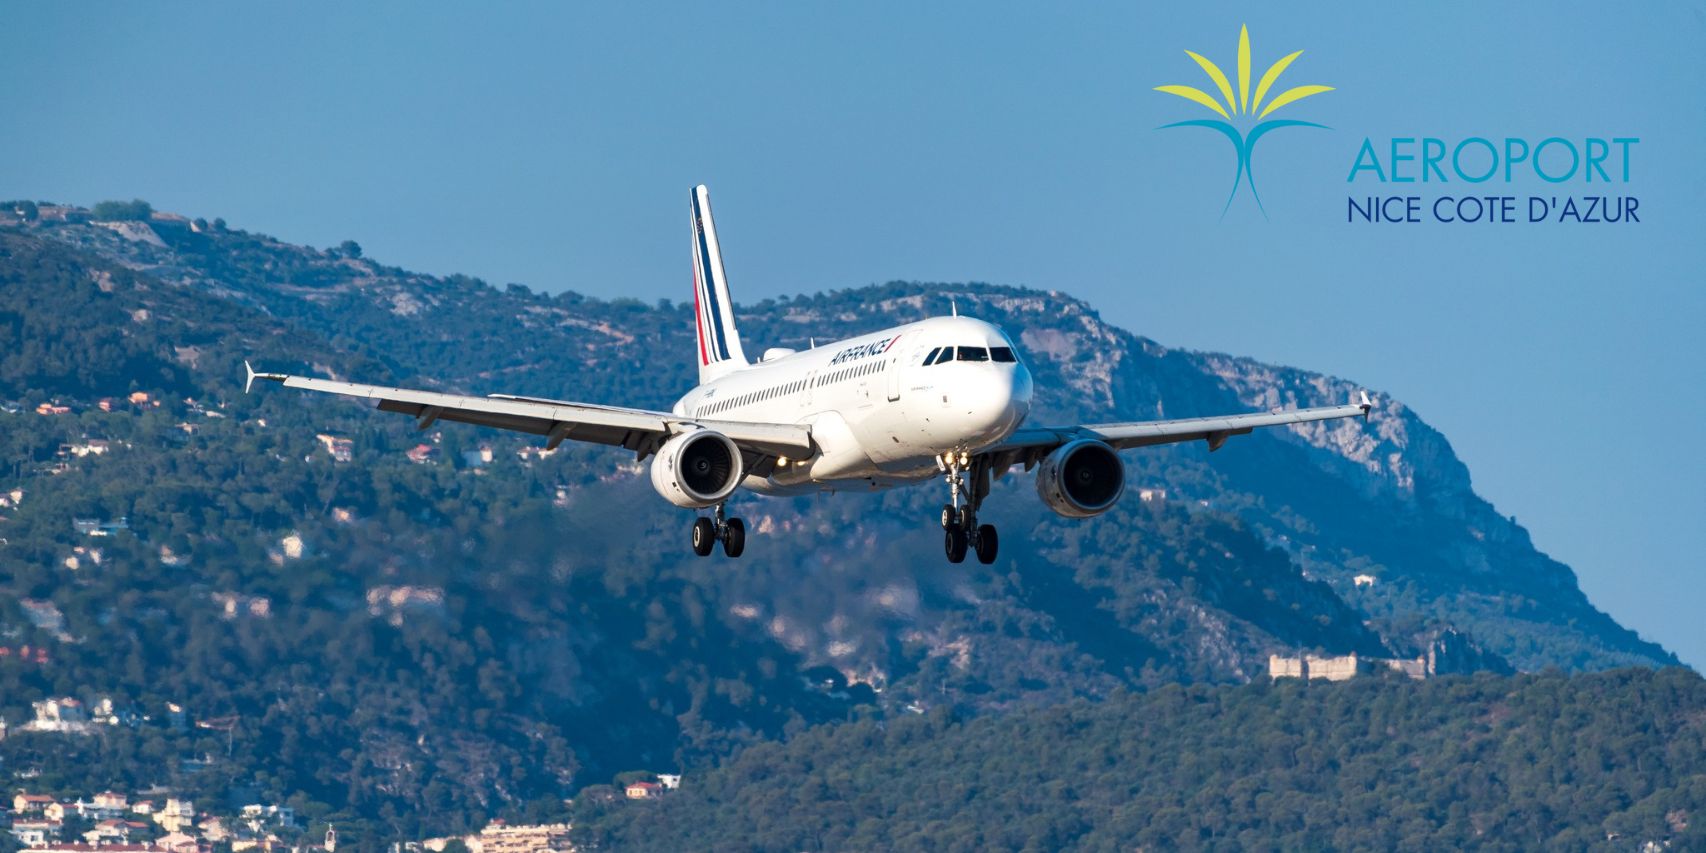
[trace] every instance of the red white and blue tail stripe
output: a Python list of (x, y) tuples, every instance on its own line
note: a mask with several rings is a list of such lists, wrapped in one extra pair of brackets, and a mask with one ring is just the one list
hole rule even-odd
[(691, 195), (691, 211), (693, 244), (694, 300), (697, 323), (699, 376), (701, 384), (748, 365), (734, 321), (733, 308), (706, 187), (702, 185), (693, 188)]

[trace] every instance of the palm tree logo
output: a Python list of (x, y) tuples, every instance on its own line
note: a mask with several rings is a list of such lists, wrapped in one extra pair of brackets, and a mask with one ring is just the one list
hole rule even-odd
[[(1251, 52), (1247, 26), (1242, 26), (1237, 51), (1238, 88), (1236, 93), (1225, 73), (1212, 61), (1192, 51), (1185, 51), (1207, 74), (1224, 100), (1224, 104), (1200, 88), (1183, 85), (1158, 85), (1154, 90), (1182, 97), (1211, 109), (1225, 120), (1190, 120), (1164, 125), (1161, 129), (1184, 127), (1205, 127), (1222, 133), (1233, 143), (1237, 157), (1237, 169), (1233, 186), (1221, 215), (1225, 215), (1242, 184), (1246, 183), (1264, 217), (1266, 213), (1256, 188), (1251, 165), (1254, 144), (1266, 133), (1282, 127), (1312, 127), (1325, 129), (1325, 125), (1297, 120), (1265, 120), (1269, 114), (1301, 99), (1332, 90), (1328, 85), (1305, 85), (1287, 89), (1263, 105), (1264, 100), (1279, 77), (1304, 51), (1295, 51), (1273, 63), (1261, 77), (1251, 98)], [(1256, 123), (1242, 133), (1233, 123), (1235, 115), (1243, 123), (1253, 119)]]

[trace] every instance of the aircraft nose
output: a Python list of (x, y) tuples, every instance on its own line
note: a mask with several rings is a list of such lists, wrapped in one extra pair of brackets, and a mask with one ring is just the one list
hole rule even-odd
[(984, 437), (1003, 435), (1017, 427), (1029, 413), (1033, 390), (1030, 374), (1023, 365), (1016, 365), (1010, 370), (1002, 370), (997, 367), (981, 376), (977, 396), (981, 404), (977, 406), (975, 429)]
[(1010, 428), (1016, 428), (1028, 415), (1032, 403), (1033, 389), (1032, 377), (1024, 364), (1019, 363), (1014, 365), (1008, 385), (1007, 402), (1007, 421)]

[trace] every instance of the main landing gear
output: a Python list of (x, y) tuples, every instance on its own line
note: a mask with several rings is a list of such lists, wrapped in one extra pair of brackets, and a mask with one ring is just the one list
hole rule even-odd
[[(998, 552), (998, 535), (994, 525), (977, 523), (977, 512), (990, 489), (990, 465), (982, 458), (974, 460), (964, 453), (950, 453), (937, 458), (938, 468), (944, 472), (950, 491), (950, 503), (943, 505), (941, 516), (946, 556), (951, 563), (962, 563), (969, 549), (975, 553), (979, 562), (986, 565), (994, 562)], [(962, 503), (962, 491), (970, 492)]]
[(741, 518), (724, 518), (725, 506), (723, 502), (715, 505), (714, 518), (699, 517), (693, 524), (691, 530), (691, 544), (694, 554), (703, 557), (709, 555), (717, 542), (721, 542), (725, 555), (730, 558), (738, 558), (744, 552), (745, 528)]

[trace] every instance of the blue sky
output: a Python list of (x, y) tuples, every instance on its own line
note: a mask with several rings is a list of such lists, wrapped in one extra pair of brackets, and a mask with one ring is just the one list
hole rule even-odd
[[(1699, 153), (1706, 134), (1706, 8), (1699, 4), (1455, 3), (1372, 10), (1364, 5), (1191, 4), (1180, 10), (1074, 4), (1062, 15), (1035, 6), (806, 4), (654, 6), (627, 16), (591, 5), (287, 4), (12, 4), (0, 14), (0, 194), (85, 203), (125, 197), (322, 247), (353, 237), (378, 259), (406, 267), (606, 296), (688, 297), (686, 190), (711, 185), (738, 301), (897, 279), (990, 281), (1064, 290), (1096, 304), (1108, 320), (1171, 345), (1232, 352), (1344, 376), (1404, 400), (1451, 439), (1482, 493), (1530, 529), (1539, 548), (1574, 566), (1594, 602), (1699, 668), (1705, 661), (1706, 456), (1698, 439), (1706, 378), (1706, 171)], [(1387, 187), (1345, 180), (1363, 137), (1637, 137), (1629, 184), (1541, 183)], [(1151, 87), (1178, 82), (1213, 90), (1185, 48), (1233, 68), (1239, 25), (1249, 24), (1255, 68), (1303, 48), (1280, 83), (1336, 86), (1273, 115), (1325, 123), (1331, 130), (1287, 128), (1262, 139), (1254, 162), (1269, 220), (1241, 196), (1221, 220), (1233, 159), (1227, 141), (1200, 129), (1156, 129), (1209, 111)], [(1430, 198), (1469, 189), (1479, 194), (1639, 196), (1640, 225), (1347, 225), (1346, 196), (1409, 191)]]

